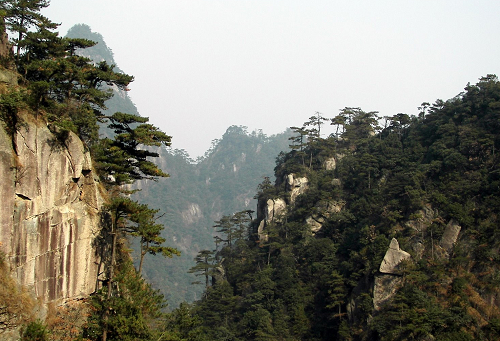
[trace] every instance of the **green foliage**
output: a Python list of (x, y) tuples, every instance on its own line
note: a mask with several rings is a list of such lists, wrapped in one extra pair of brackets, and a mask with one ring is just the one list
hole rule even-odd
[[(106, 286), (91, 297), (91, 313), (85, 326), (83, 332), (83, 337), (89, 340), (101, 340), (104, 328), (107, 333), (107, 340), (150, 340), (155, 333), (155, 320), (162, 316), (161, 310), (165, 305), (163, 296), (151, 288), (135, 270), (130, 260), (124, 259), (119, 263), (119, 271), (114, 279), (114, 285), (118, 289), (116, 293), (109, 296)], [(105, 312), (110, 312), (105, 319)]]
[(45, 341), (49, 340), (49, 334), (45, 325), (42, 321), (38, 320), (30, 323), (26, 326), (22, 328), (21, 333), (21, 341)]
[(195, 258), (196, 265), (191, 268), (188, 272), (191, 273), (196, 273), (196, 276), (205, 276), (205, 287), (208, 288), (209, 284), (209, 278), (214, 274), (213, 270), (216, 265), (214, 262), (215, 260), (214, 256), (214, 252), (207, 250), (201, 250)]
[(154, 126), (147, 123), (148, 118), (118, 112), (107, 118), (110, 122), (109, 127), (114, 130), (115, 135), (113, 139), (107, 138), (100, 140), (98, 145), (94, 146), (94, 158), (96, 162), (96, 168), (99, 169), (102, 180), (112, 186), (119, 186), (125, 184), (130, 184), (137, 180), (146, 179), (155, 180), (159, 177), (165, 177), (169, 176), (148, 158), (159, 157), (158, 153), (144, 147), (153, 146), (158, 147), (162, 145), (166, 146), (170, 145), (171, 137), (167, 135)]
[[(169, 302), (169, 307), (176, 307), (183, 301), (193, 302), (201, 297), (204, 285), (190, 285), (194, 282), (205, 284), (205, 278), (188, 272), (195, 264), (193, 260), (200, 250), (213, 250), (215, 235), (225, 240), (226, 236), (218, 234), (212, 226), (224, 216), (231, 216), (236, 212), (255, 209), (257, 201), (253, 199), (257, 186), (267, 177), (266, 188), (275, 193), (273, 172), (275, 155), (287, 148), (290, 131), (269, 137), (259, 132), (248, 132), (242, 127), (233, 127), (219, 140), (214, 145), (204, 158), (194, 162), (184, 150), (159, 149), (161, 164), (170, 175), (169, 179), (161, 179), (157, 182), (145, 181), (140, 184), (142, 191), (134, 194), (132, 198), (143, 200), (151, 207), (158, 208), (165, 214), (160, 215), (159, 222), (165, 226), (162, 236), (168, 240), (175, 240), (170, 244), (183, 251), (181, 257), (174, 260), (146, 257), (143, 270), (144, 276), (165, 294)], [(240, 264), (234, 266), (230, 273), (238, 273), (240, 268)], [(217, 246), (219, 250), (228, 243), (220, 241)], [(264, 196), (273, 196), (266, 189)]]
[(22, 92), (13, 90), (4, 94), (0, 95), (0, 119), (3, 123), (3, 127), (7, 133), (11, 138), (13, 143), (13, 147), (15, 148), (14, 137), (20, 127), (23, 123), (23, 121), (19, 114), (20, 110), (26, 107), (25, 101), (24, 100), (26, 95)]
[[(418, 340), (425, 339), (454, 340), (498, 339), (498, 307), (488, 298), (498, 294), (499, 275), (498, 258), (498, 187), (499, 182), (498, 127), (500, 111), (500, 82), (490, 74), (474, 86), (468, 85), (464, 93), (448, 101), (438, 101), (433, 105), (423, 104), (419, 118), (400, 113), (387, 118), (383, 130), (379, 126), (374, 112), (365, 112), (358, 108), (346, 108), (331, 122), (339, 128), (334, 136), (324, 139), (318, 134), (322, 122), (319, 112), (306, 127), (316, 128), (305, 143), (305, 130), (295, 127), (290, 152), (278, 155), (276, 170), (277, 183), (274, 187), (266, 177), (258, 187), (257, 198), (261, 207), (270, 199), (288, 197), (281, 179), (291, 172), (308, 178), (308, 188), (279, 220), (266, 223), (264, 230), (266, 237), (259, 240), (256, 230), (263, 218), (262, 212), (253, 222), (246, 222), (251, 233), (234, 241), (230, 216), (225, 216), (215, 224), (223, 234), (219, 240), (226, 244), (213, 256), (221, 259), (219, 275), (224, 274), (225, 280), (217, 280), (193, 308), (202, 329), (216, 324), (220, 328), (208, 337), (248, 340)], [(375, 310), (373, 288), (384, 256), (393, 236), (398, 239), (402, 249), (410, 251), (412, 258), (400, 264), (393, 296)], [(446, 250), (442, 240), (446, 230), (455, 223), (461, 226), (459, 239), (451, 250)], [(325, 171), (322, 164), (326, 157), (336, 157), (336, 170)], [(322, 223), (322, 228), (314, 234), (306, 222), (311, 217)], [(338, 205), (342, 208), (326, 213), (327, 203)], [(222, 296), (227, 300), (222, 308), (215, 298)]]

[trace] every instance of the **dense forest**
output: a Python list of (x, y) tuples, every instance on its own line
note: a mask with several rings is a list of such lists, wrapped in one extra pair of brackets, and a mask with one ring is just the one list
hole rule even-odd
[[(259, 201), (258, 218), (251, 221), (245, 210), (217, 221), (221, 235), (212, 249), (200, 251), (194, 270), (205, 279), (206, 289), (203, 299), (190, 306), (184, 304), (170, 316), (170, 330), (180, 340), (407, 340), (494, 340), (500, 337), (498, 299), (498, 173), (498, 127), (500, 115), (500, 83), (495, 75), (487, 75), (475, 85), (468, 84), (462, 93), (447, 101), (438, 100), (433, 104), (423, 103), (418, 118), (399, 113), (391, 117), (378, 118), (375, 112), (365, 112), (358, 108), (345, 108), (336, 117), (329, 119), (316, 112), (303, 127), (295, 127), (290, 152), (279, 154), (276, 164), (276, 184), (264, 180), (257, 195)], [(336, 134), (322, 139), (320, 132), (322, 126), (329, 123), (337, 126)], [(389, 269), (383, 265), (393, 252), (404, 255)], [(289, 182), (290, 174), (303, 181)]]
[(158, 165), (169, 173), (170, 177), (156, 181), (143, 181), (137, 185), (142, 189), (133, 196), (146, 203), (151, 207), (158, 208), (163, 215), (157, 220), (165, 226), (162, 235), (172, 245), (181, 251), (181, 256), (176, 258), (150, 257), (145, 259), (143, 276), (167, 297), (170, 310), (185, 301), (191, 302), (201, 297), (203, 286), (190, 284), (198, 280), (194, 274), (187, 272), (195, 264), (193, 259), (199, 250), (213, 247), (213, 238), (216, 234), (213, 222), (223, 215), (231, 214), (243, 209), (256, 209), (255, 190), (264, 177), (273, 177), (274, 159), (279, 152), (288, 148), (289, 131), (278, 135), (268, 136), (260, 132), (248, 133), (244, 127), (232, 125), (220, 139), (213, 142), (213, 146), (204, 157), (193, 163), (185, 151), (165, 148), (159, 151)]
[[(111, 87), (125, 90), (133, 78), (104, 61), (96, 63), (75, 51), (96, 45), (90, 39), (58, 37), (55, 24), (38, 13), (49, 1), (7, 1), (0, 3), (3, 24), (11, 34), (12, 56), (1, 61), (2, 67), (18, 71), (21, 86), (0, 91), (0, 118), (9, 134), (15, 134), (25, 112), (47, 123), (62, 141), (70, 131), (78, 134), (91, 152), (107, 197), (102, 229), (102, 252), (107, 276), (100, 290), (86, 300), (87, 309), (80, 325), (68, 321), (79, 313), (66, 306), (66, 324), (26, 320), (22, 340), (416, 340), (495, 340), (500, 338), (498, 227), (500, 172), (499, 167), (500, 83), (495, 75), (486, 75), (452, 99), (421, 104), (418, 117), (400, 113), (385, 118), (358, 108), (343, 108), (337, 116), (329, 118), (317, 112), (300, 127), (292, 127), (288, 151), (277, 154), (274, 175), (261, 179), (254, 195), (258, 206), (254, 209), (246, 205), (226, 213), (220, 208), (212, 224), (216, 231), (213, 246), (198, 250), (191, 271), (205, 290), (198, 301), (183, 304), (167, 314), (163, 308), (167, 301), (142, 278), (143, 259), (159, 253), (171, 258), (180, 251), (165, 245), (164, 226), (158, 222), (158, 210), (135, 199), (138, 182), (168, 177), (163, 169), (151, 161), (161, 155), (150, 147), (169, 146), (171, 138), (134, 113), (106, 113), (106, 101), (113, 97)], [(224, 186), (236, 173), (232, 161), (199, 163), (201, 167), (218, 169), (219, 178), (201, 178), (211, 186)], [(248, 136), (240, 126), (228, 130), (229, 147), (238, 144), (238, 136)], [(3, 279), (0, 284), (4, 290), (23, 297), (10, 280)], [(132, 263), (130, 244), (135, 242), (139, 251), (138, 262)], [(326, 137), (322, 133), (325, 124), (334, 125), (335, 133)], [(99, 125), (107, 126), (111, 134), (99, 137)], [(226, 176), (220, 166), (232, 164), (234, 168)], [(15, 316), (23, 316), (22, 307), (16, 306)]]

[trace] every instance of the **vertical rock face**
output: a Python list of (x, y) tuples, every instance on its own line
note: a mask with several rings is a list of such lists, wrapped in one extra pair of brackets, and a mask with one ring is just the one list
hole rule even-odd
[(290, 200), (291, 204), (295, 203), (296, 198), (301, 194), (303, 194), (308, 188), (308, 180), (306, 177), (302, 177), (298, 178), (293, 175), (295, 174), (288, 174), (286, 177), (286, 188), (287, 190), (290, 194)]
[(382, 305), (393, 298), (395, 294), (402, 284), (402, 278), (398, 276), (398, 267), (402, 260), (410, 259), (410, 254), (400, 249), (398, 242), (394, 237), (391, 242), (379, 269), (380, 274), (376, 275), (373, 292), (373, 304), (375, 310), (379, 310)]
[(440, 244), (448, 253), (452, 249), (458, 238), (459, 234), (461, 230), (461, 226), (453, 219), (451, 219), (447, 225), (442, 236)]
[(410, 259), (410, 254), (407, 252), (400, 249), (398, 241), (394, 238), (393, 238), (386, 253), (382, 262), (379, 270), (381, 273), (392, 274), (398, 274), (398, 266), (400, 262), (406, 259)]
[(266, 205), (264, 209), (265, 219), (266, 224), (269, 224), (274, 221), (279, 221), (282, 215), (286, 214), (286, 204), (284, 200), (280, 198), (277, 198), (273, 199), (268, 199)]
[(57, 141), (47, 127), (31, 122), (24, 122), (15, 139), (15, 151), (11, 139), (0, 125), (0, 199), (0, 250), (6, 254), (13, 272), (20, 284), (32, 289), (35, 295), (44, 303), (53, 302), (58, 304), (70, 299), (85, 296), (95, 291), (98, 265), (94, 242), (98, 234), (99, 208), (103, 202), (92, 170), (90, 156), (77, 136), (71, 133), (64, 142)]

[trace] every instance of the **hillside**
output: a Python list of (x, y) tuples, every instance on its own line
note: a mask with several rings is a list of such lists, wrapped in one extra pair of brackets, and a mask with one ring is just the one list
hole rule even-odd
[[(153, 208), (160, 209), (158, 221), (166, 227), (162, 235), (173, 246), (182, 251), (181, 256), (173, 259), (158, 257), (145, 257), (144, 276), (167, 297), (170, 307), (176, 307), (183, 301), (191, 302), (200, 297), (204, 287), (190, 284), (198, 279), (187, 271), (195, 264), (193, 260), (199, 250), (210, 247), (215, 233), (213, 222), (225, 214), (230, 214), (245, 209), (254, 209), (256, 205), (254, 197), (258, 185), (265, 176), (272, 178), (276, 155), (288, 148), (291, 131), (269, 137), (261, 132), (248, 132), (245, 127), (231, 126), (219, 140), (213, 141), (212, 147), (195, 163), (184, 150), (174, 150), (170, 148), (162, 148), (158, 150), (160, 156), (154, 161), (160, 168), (168, 173), (170, 177), (156, 181), (144, 181), (135, 185), (142, 190), (133, 196), (137, 200), (146, 203)], [(76, 25), (69, 30), (67, 38), (83, 38), (98, 42), (95, 46), (79, 51), (80, 54), (96, 62), (103, 60), (111, 65), (115, 65), (113, 53), (100, 34), (94, 32), (86, 25)], [(137, 109), (126, 92), (115, 90), (115, 96), (106, 102), (105, 113), (110, 115), (116, 111), (137, 114)], [(111, 136), (112, 132), (104, 126), (100, 129), (100, 136)]]
[[(58, 37), (57, 26), (39, 13), (49, 2), (0, 2), (0, 167), (2, 204), (0, 218), (0, 338), (7, 340), (317, 340), (500, 340), (499, 239), (500, 183), (500, 82), (496, 75), (486, 75), (451, 99), (422, 104), (417, 117), (401, 113), (385, 117), (353, 107), (344, 108), (336, 117), (324, 117), (318, 111), (300, 127), (292, 127), (283, 134), (269, 136), (232, 125), (202, 158), (193, 163), (185, 151), (168, 149), (172, 138), (137, 114), (125, 92), (133, 78), (112, 65), (112, 51), (87, 39)], [(74, 30), (103, 40), (83, 24)], [(326, 137), (322, 133), (325, 124), (332, 124), (336, 132)], [(4, 29), (19, 33), (9, 43)], [(96, 61), (91, 61), (88, 49), (94, 49)], [(122, 103), (109, 102), (114, 97), (125, 99)], [(166, 292), (167, 302), (155, 286)], [(116, 112), (130, 108), (132, 113)]]
[(213, 227), (215, 221), (224, 215), (247, 209), (255, 209), (257, 203), (253, 198), (258, 185), (265, 176), (272, 177), (276, 154), (287, 148), (289, 132), (269, 137), (259, 133), (248, 133), (244, 127), (233, 126), (228, 129), (221, 139), (215, 142), (211, 150), (197, 163), (190, 162), (187, 154), (180, 150), (163, 150), (160, 154), (159, 165), (169, 173), (170, 177), (156, 182), (146, 181), (140, 185), (141, 191), (134, 195), (152, 207), (160, 209), (163, 216), (158, 220), (166, 227), (164, 236), (168, 241), (182, 252), (181, 257), (173, 259), (154, 257), (147, 258), (144, 267), (144, 276), (165, 294), (171, 307), (176, 307), (184, 301), (191, 302), (199, 298), (204, 287), (190, 284), (198, 279), (187, 271), (195, 264), (193, 260), (199, 250), (211, 247), (216, 231)]
[(499, 162), (500, 83), (495, 75), (487, 75), (475, 85), (466, 85), (464, 92), (447, 101), (437, 100), (433, 105), (423, 103), (419, 117), (398, 114), (378, 121), (375, 113), (347, 107), (332, 120), (339, 125), (338, 134), (325, 139), (319, 137), (318, 131), (327, 119), (318, 114), (297, 131), (294, 150), (280, 155), (276, 169), (276, 184), (264, 183), (260, 186), (258, 217), (251, 222), (241, 214), (235, 214), (220, 222), (223, 232), (218, 245), (199, 253), (197, 273), (210, 277), (204, 297), (192, 306), (183, 306), (173, 313), (170, 327), (174, 334), (189, 340), (332, 340), (497, 340), (500, 336), (499, 264), (498, 260)]

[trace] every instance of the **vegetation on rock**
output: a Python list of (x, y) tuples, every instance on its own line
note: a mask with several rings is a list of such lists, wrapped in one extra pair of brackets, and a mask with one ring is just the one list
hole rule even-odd
[[(419, 118), (401, 114), (386, 118), (385, 127), (380, 127), (375, 115), (356, 108), (344, 108), (331, 122), (339, 127), (336, 134), (325, 138), (317, 137), (323, 117), (318, 113), (300, 128), (296, 127), (290, 152), (281, 154), (277, 160), (275, 186), (264, 180), (257, 195), (260, 207), (265, 207), (268, 199), (282, 198), (288, 203), (284, 216), (265, 223), (259, 234), (258, 229), (265, 217), (262, 213), (246, 225), (248, 233), (234, 237), (229, 227), (222, 229), (218, 244), (193, 270), (212, 277), (201, 300), (171, 313), (174, 317), (189, 311), (192, 316), (190, 334), (182, 332), (182, 321), (172, 327), (180, 339), (193, 340), (205, 339), (258, 340), (404, 340), (412, 339), (467, 340), (491, 340), (499, 338), (498, 273), (498, 199), (499, 145), (498, 124), (500, 116), (500, 83), (495, 75), (487, 75), (474, 85), (467, 85), (464, 92), (447, 101), (438, 100), (434, 105), (423, 104)], [(410, 256), (387, 275), (378, 271), (393, 237)], [(291, 202), (289, 185), (283, 179), (291, 173), (308, 178), (308, 189)], [(332, 158), (336, 161), (334, 170), (325, 168), (325, 162)], [(321, 224), (319, 228), (312, 228), (311, 217)], [(223, 221), (231, 221), (231, 216), (217, 222), (220, 227)], [(382, 301), (374, 293), (386, 295)]]
[[(151, 148), (170, 145), (170, 137), (134, 113), (106, 112), (106, 101), (112, 97), (113, 88), (125, 91), (134, 77), (121, 73), (105, 61), (96, 64), (76, 51), (96, 45), (92, 41), (80, 38), (60, 38), (54, 30), (58, 26), (38, 13), (49, 1), (8, 0), (0, 3), (1, 20), (14, 35), (14, 62), (2, 62), (4, 67), (14, 63), (20, 78), (20, 87), (12, 85), (0, 94), (0, 119), (11, 137), (23, 121), (21, 110), (48, 124), (61, 141), (71, 132), (77, 133), (92, 153), (100, 179), (109, 196), (102, 215), (102, 231), (98, 245), (103, 267), (99, 276), (100, 290), (87, 299), (88, 317), (77, 333), (68, 332), (55, 321), (47, 327), (27, 314), (32, 303), (5, 275), (0, 283), (0, 329), (12, 328), (8, 323), (25, 324), (22, 339), (45, 339), (50, 332), (52, 337), (93, 340), (443, 340), (491, 340), (500, 339), (499, 272), (499, 211), (500, 83), (495, 75), (485, 76), (452, 99), (422, 104), (419, 116), (400, 114), (378, 120), (375, 112), (366, 112), (359, 108), (346, 108), (330, 120), (317, 111), (302, 127), (292, 127), (293, 137), (283, 136), (291, 150), (277, 155), (274, 184), (266, 173), (256, 195), (238, 192), (235, 182), (241, 185), (246, 177), (228, 150), (243, 150), (249, 138), (251, 152), (243, 152), (237, 157), (245, 159), (268, 147), (269, 138), (257, 133), (250, 135), (241, 127), (231, 127), (193, 171), (186, 154), (178, 150), (169, 154), (186, 185), (177, 188), (193, 197), (182, 202), (165, 199), (167, 217), (175, 211), (188, 213), (177, 219), (200, 220), (204, 211), (194, 197), (211, 205), (210, 235), (215, 227), (215, 246), (200, 248), (190, 272), (199, 276), (205, 291), (194, 304), (182, 304), (169, 314), (164, 313), (165, 299), (141, 277), (146, 254), (160, 253), (168, 257), (179, 254), (175, 248), (166, 247), (156, 210), (136, 200), (131, 186), (138, 180), (153, 181), (168, 175), (149, 159), (158, 157), (164, 150)], [(140, 261), (137, 270), (130, 258), (128, 236), (138, 237)], [(390, 246), (405, 255), (387, 267), (381, 268)], [(325, 139), (320, 131), (328, 121), (338, 129)], [(102, 140), (98, 135), (99, 124), (108, 125), (110, 135)], [(222, 207), (240, 194), (246, 205)], [(248, 195), (257, 199), (257, 214), (249, 207)], [(159, 187), (146, 187), (148, 194), (164, 195)], [(214, 195), (216, 187), (232, 186), (227, 193)], [(194, 188), (204, 182), (207, 192)], [(258, 168), (257, 158), (249, 164)], [(2, 261), (0, 271), (8, 273)]]

